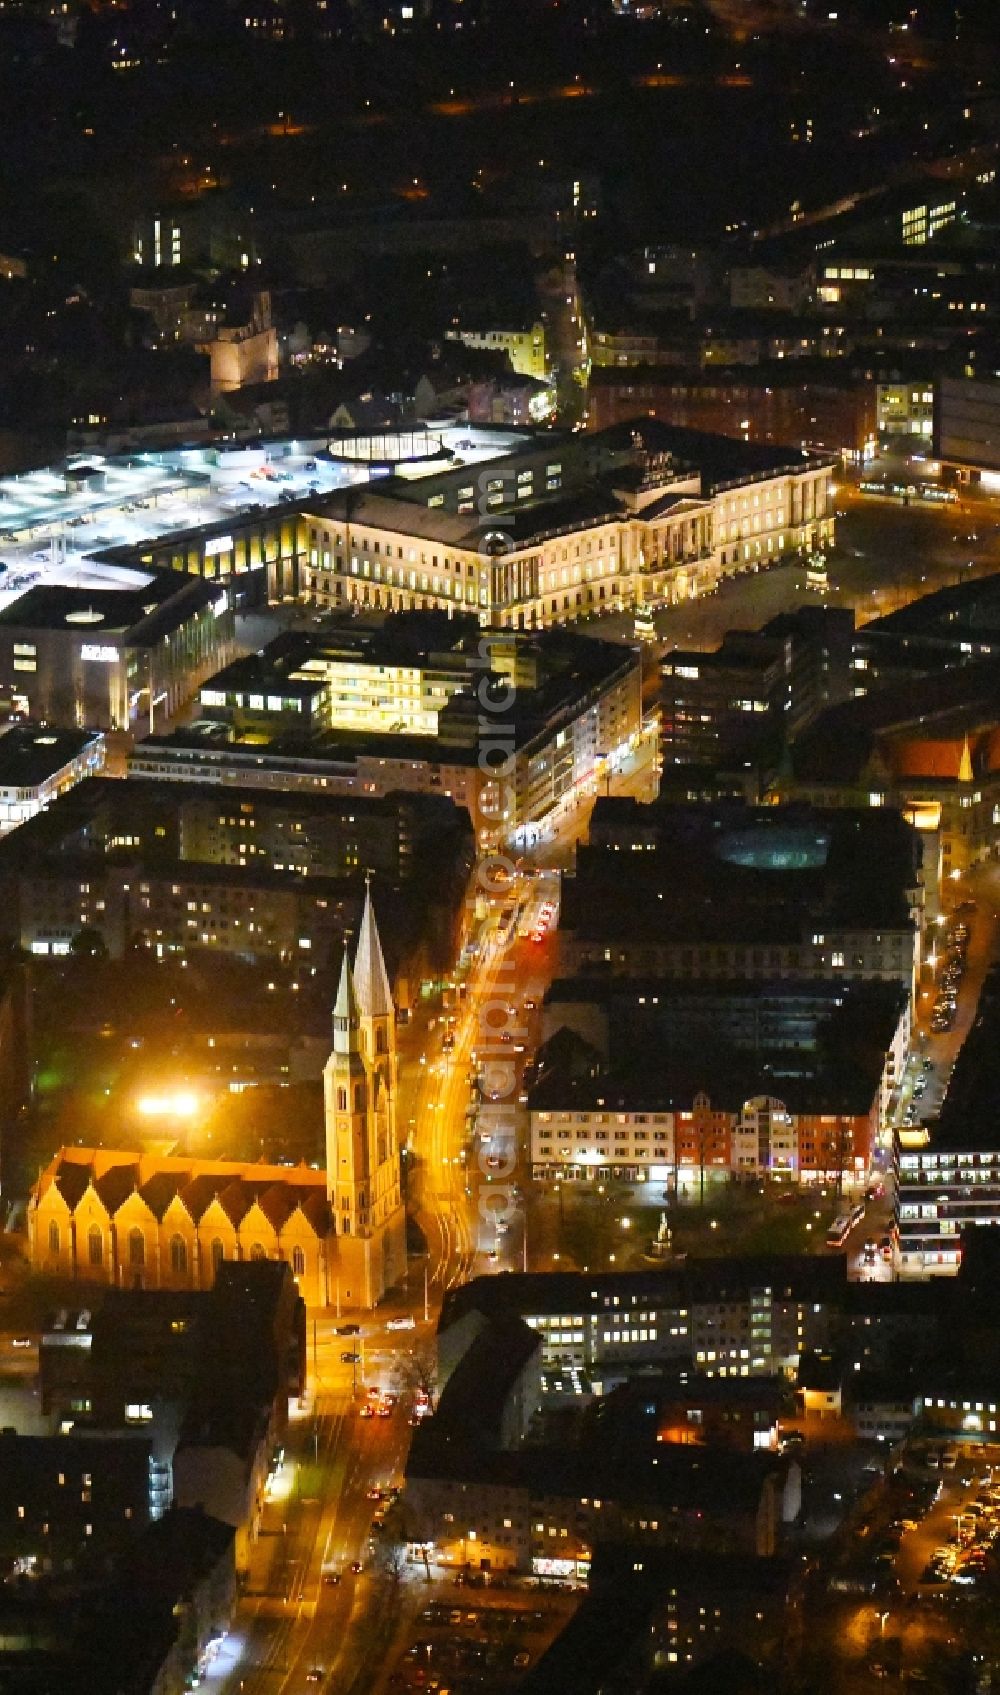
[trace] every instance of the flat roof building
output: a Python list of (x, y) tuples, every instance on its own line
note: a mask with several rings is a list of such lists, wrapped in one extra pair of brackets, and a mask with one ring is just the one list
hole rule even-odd
[(471, 425), (383, 431), (379, 436), (181, 446), (130, 457), (94, 454), (0, 483), (0, 544), (5, 552), (1, 606), (41, 581), (94, 584), (114, 568), (187, 572), (227, 590), (233, 605), (306, 596), (320, 605), (474, 612), (483, 622), (534, 629), (639, 601), (674, 601), (715, 586), (722, 575), (764, 567), (832, 539), (835, 527), (831, 491), (835, 459), (672, 428), (642, 416), (607, 431), (574, 434)]
[(575, 876), (564, 878), (561, 917), (562, 957), (568, 972), (695, 978), (810, 979), (884, 978), (913, 983), (920, 960), (923, 889), (920, 838), (899, 813), (888, 809), (822, 809), (805, 805), (754, 808), (734, 802), (700, 806), (610, 798), (595, 803), (587, 844), (578, 847)]
[(60, 795), (88, 776), (98, 775), (105, 765), (105, 744), (103, 736), (93, 731), (64, 730), (28, 725), (15, 725), (0, 734), (0, 835), (5, 834), (44, 809)]
[(0, 607), (0, 700), (11, 712), (69, 729), (84, 727), (107, 730), (152, 729), (185, 702), (201, 681), (230, 656), (235, 635), (229, 594), (196, 578), (164, 570), (104, 572), (93, 584), (40, 582)]

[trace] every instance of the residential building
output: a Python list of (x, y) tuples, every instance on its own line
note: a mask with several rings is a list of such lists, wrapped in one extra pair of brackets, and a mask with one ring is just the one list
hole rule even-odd
[[(773, 778), (768, 791), (775, 801), (829, 807), (896, 809), (920, 832), (929, 899), (948, 880), (993, 857), (1000, 843), (1000, 663), (997, 640), (957, 640), (949, 647), (912, 621), (894, 616), (881, 622), (894, 628), (869, 635), (859, 631), (854, 676), (875, 675), (875, 688), (822, 712), (792, 746), (783, 770)], [(973, 647), (994, 651), (990, 658), (975, 657)], [(900, 675), (907, 659), (911, 668), (908, 675)]]
[[(231, 1526), (199, 1509), (175, 1506), (129, 1543), (116, 1564), (111, 1587), (120, 1611), (147, 1621), (151, 1612), (171, 1617), (175, 1633), (160, 1670), (158, 1684), (182, 1688), (205, 1665), (232, 1622), (238, 1599), (238, 1540)], [(157, 1631), (149, 1631), (150, 1643), (156, 1643)]]
[(405, 1005), (423, 980), (449, 969), (462, 943), (467, 916), (465, 898), (475, 850), (468, 816), (444, 796), (416, 794), (346, 798), (323, 792), (292, 792), (111, 779), (89, 778), (0, 842), (0, 885), (22, 946), (37, 955), (67, 954), (80, 930), (95, 933), (113, 958), (140, 946), (160, 957), (205, 949), (248, 959), (296, 961), (302, 970), (334, 976), (345, 932), (357, 924), (364, 903), (364, 872), (374, 872), (388, 918), (394, 974)]
[(150, 1517), (157, 1519), (172, 1507), (193, 1509), (231, 1527), (239, 1571), (245, 1571), (258, 1529), (271, 1458), (286, 1434), (290, 1397), (304, 1393), (306, 1361), (305, 1305), (287, 1263), (261, 1260), (220, 1265), (210, 1291), (89, 1286), (86, 1309), (62, 1308), (49, 1318), (40, 1345), (42, 1411), (60, 1432), (142, 1434), (150, 1448)]
[(699, 1665), (708, 1675), (705, 1690), (744, 1688), (721, 1657), (739, 1651), (749, 1666), (772, 1665), (795, 1650), (802, 1628), (802, 1591), (798, 1564), (791, 1555), (750, 1558), (738, 1554), (650, 1548), (647, 1538), (625, 1543), (599, 1542), (595, 1548), (585, 1599), (524, 1679), (525, 1695), (601, 1695), (623, 1671), (634, 1689), (652, 1688)]
[(729, 269), (730, 304), (734, 309), (771, 310), (786, 312), (799, 312), (810, 303), (813, 287), (813, 279), (810, 271), (780, 270), (772, 266), (736, 265)]
[(439, 1376), (444, 1383), (486, 1319), (515, 1314), (541, 1335), (545, 1396), (558, 1400), (557, 1381), (574, 1398), (584, 1386), (601, 1395), (637, 1371), (685, 1368), (711, 1378), (793, 1377), (802, 1351), (827, 1345), (836, 1330), (846, 1291), (846, 1262), (842, 1255), (740, 1257), (662, 1265), (638, 1272), (512, 1274), (499, 1278), (480, 1277), (446, 1294), (438, 1326)]
[(548, 373), (548, 358), (545, 323), (539, 319), (532, 323), (510, 328), (472, 328), (455, 324), (445, 332), (445, 339), (458, 342), (467, 347), (505, 353), (514, 372), (534, 378), (545, 378)]
[(779, 1416), (791, 1405), (787, 1382), (759, 1377), (728, 1379), (683, 1373), (676, 1376), (633, 1385), (632, 1392), (650, 1396), (655, 1405), (658, 1423), (657, 1442), (749, 1453), (777, 1449)]
[(150, 1441), (143, 1431), (45, 1436), (18, 1435), (14, 1430), (0, 1432), (0, 1556), (24, 1572), (38, 1574), (100, 1567), (150, 1521), (153, 1484)]
[(456, 1363), (446, 1378), (435, 1411), (420, 1423), (407, 1458), (405, 1497), (412, 1555), (461, 1569), (508, 1570), (562, 1578), (585, 1577), (599, 1540), (635, 1540), (651, 1548), (674, 1545), (706, 1550), (739, 1549), (748, 1554), (773, 1555), (802, 1501), (798, 1466), (761, 1451), (745, 1453), (717, 1449), (707, 1466), (696, 1449), (661, 1441), (656, 1409), (647, 1396), (619, 1390), (563, 1431), (561, 1440), (523, 1442), (523, 1419), (497, 1421), (497, 1405), (516, 1393), (528, 1359), (535, 1357), (528, 1338), (508, 1356), (494, 1346), (492, 1367), (473, 1379), (460, 1356), (482, 1350), (493, 1326), (465, 1328)]
[(556, 413), (556, 394), (551, 380), (532, 376), (519, 377), (515, 375), (502, 378), (489, 378), (472, 383), (468, 388), (467, 407), (469, 422), (476, 424), (496, 424), (523, 427), (537, 426)]
[(543, 1028), (555, 1031), (539, 1048), (526, 1105), (532, 1176), (539, 1182), (648, 1184), (652, 1201), (721, 1178), (767, 1175), (800, 1183), (864, 1185), (881, 1132), (888, 1122), (910, 1042), (909, 985), (905, 982), (673, 982), (629, 977), (555, 982), (546, 997)]
[(169, 344), (180, 339), (182, 317), (192, 305), (197, 288), (197, 280), (180, 273), (176, 264), (171, 264), (158, 270), (152, 270), (131, 284), (129, 292), (129, 304), (136, 311), (148, 314), (151, 319), (155, 340), (159, 345)]
[(880, 1442), (895, 1446), (905, 1441), (921, 1413), (921, 1397), (915, 1390), (910, 1373), (879, 1373), (870, 1371), (851, 1372), (845, 1384), (847, 1397), (845, 1412), (859, 1440)]
[(291, 1398), (304, 1392), (307, 1365), (305, 1305), (294, 1276), (283, 1261), (247, 1258), (222, 1260), (210, 1288), (191, 1289), (177, 1271), (161, 1289), (123, 1287), (109, 1281), (87, 1285), (85, 1306), (58, 1308), (45, 1319), (39, 1343), (40, 1412), (60, 1427), (70, 1421), (76, 1430), (154, 1427), (157, 1407), (171, 1403), (186, 1407), (203, 1375), (232, 1394), (272, 1406), (282, 1435)]
[(630, 363), (626, 368), (594, 365), (588, 388), (590, 426), (598, 432), (644, 414), (670, 424), (756, 443), (791, 444), (819, 453), (835, 454), (848, 464), (863, 465), (875, 455), (878, 443), (876, 385), (864, 371), (840, 370), (840, 360), (783, 360), (728, 369), (713, 365), (701, 371)]
[(903, 381), (879, 382), (877, 393), (877, 419), (879, 436), (885, 439), (890, 446), (894, 445), (892, 438), (906, 437), (915, 438), (925, 445), (930, 443), (934, 426), (934, 385), (932, 381)]

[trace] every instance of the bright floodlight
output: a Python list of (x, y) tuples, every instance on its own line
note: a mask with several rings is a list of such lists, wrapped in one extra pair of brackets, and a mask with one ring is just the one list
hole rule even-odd
[(199, 1099), (193, 1092), (184, 1090), (160, 1096), (144, 1096), (138, 1100), (138, 1110), (142, 1115), (150, 1117), (174, 1117), (189, 1118), (194, 1116), (199, 1108)]

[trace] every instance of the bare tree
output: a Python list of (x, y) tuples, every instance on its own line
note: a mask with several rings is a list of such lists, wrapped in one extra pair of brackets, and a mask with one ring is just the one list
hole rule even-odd
[(393, 1382), (400, 1393), (419, 1393), (425, 1395), (432, 1410), (435, 1404), (438, 1378), (438, 1363), (436, 1347), (432, 1341), (417, 1344), (395, 1358), (392, 1369)]

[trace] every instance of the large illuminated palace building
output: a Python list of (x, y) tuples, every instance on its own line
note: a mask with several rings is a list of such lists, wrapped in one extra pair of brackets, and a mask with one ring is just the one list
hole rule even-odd
[(727, 576), (764, 568), (832, 542), (834, 458), (677, 428), (643, 416), (611, 429), (579, 433), (442, 424), (370, 435), (353, 432), (307, 441), (228, 442), (113, 455), (89, 453), (0, 483), (0, 703), (60, 725), (153, 730), (186, 694), (230, 656), (231, 612), (253, 604), (302, 599), (322, 609), (464, 612), (493, 627), (534, 631), (604, 611), (680, 601), (711, 591)]
[(405, 1211), (401, 1200), (396, 1115), (395, 1009), (370, 895), (365, 904), (353, 969), (345, 953), (335, 1008), (333, 1047), (324, 1071), (326, 1172), (302, 1165), (293, 1167), (176, 1157), (153, 1157), (122, 1150), (63, 1147), (40, 1177), (28, 1202), (29, 1261), (36, 1273), (130, 1288), (203, 1289), (210, 1287), (223, 1260), (283, 1259), (289, 1263), (307, 1305), (372, 1308), (405, 1272)]

